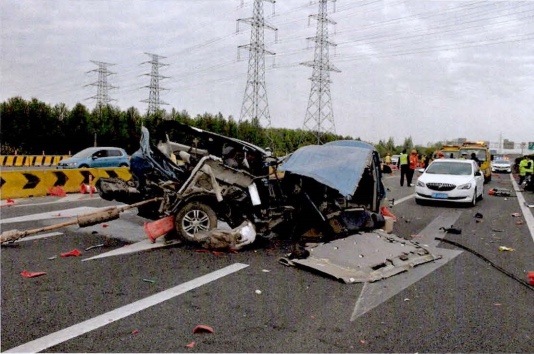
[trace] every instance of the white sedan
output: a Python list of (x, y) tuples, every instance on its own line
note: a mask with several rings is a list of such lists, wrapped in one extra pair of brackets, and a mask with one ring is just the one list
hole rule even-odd
[(419, 205), (423, 201), (441, 201), (467, 203), (474, 206), (478, 200), (483, 198), (484, 188), (484, 177), (477, 163), (473, 160), (453, 159), (439, 159), (433, 161), (418, 179), (415, 189), (415, 200)]

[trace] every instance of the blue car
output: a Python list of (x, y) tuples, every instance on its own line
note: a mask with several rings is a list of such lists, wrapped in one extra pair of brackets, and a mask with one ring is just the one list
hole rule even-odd
[(59, 169), (93, 168), (125, 167), (130, 167), (129, 157), (124, 149), (115, 147), (92, 147), (82, 150), (71, 157), (60, 161), (57, 167)]

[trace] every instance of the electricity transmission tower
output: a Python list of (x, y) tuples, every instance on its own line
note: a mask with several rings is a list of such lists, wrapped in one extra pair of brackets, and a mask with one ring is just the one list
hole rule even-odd
[(329, 63), (329, 46), (337, 46), (328, 39), (328, 24), (337, 24), (328, 18), (327, 6), (328, 0), (319, 0), (319, 10), (317, 15), (311, 15), (308, 17), (317, 19), (317, 25), (316, 36), (307, 38), (307, 39), (315, 42), (314, 58), (312, 62), (303, 62), (301, 65), (309, 66), (313, 68), (311, 79), (311, 89), (306, 113), (304, 121), (304, 130), (308, 130), (314, 133), (317, 139), (318, 144), (322, 143), (321, 138), (325, 133), (335, 133), (335, 125), (330, 90), (330, 71), (340, 72), (341, 71)]
[(97, 94), (86, 99), (96, 99), (96, 106), (100, 108), (115, 100), (109, 97), (108, 90), (111, 89), (118, 88), (108, 83), (107, 77), (115, 73), (108, 71), (108, 66), (115, 65), (114, 64), (91, 60), (91, 62), (97, 65), (99, 69), (94, 69), (88, 72), (98, 72), (98, 78), (96, 82), (84, 86), (97, 86)]
[(151, 60), (143, 63), (143, 64), (148, 63), (152, 65), (150, 74), (143, 74), (150, 76), (150, 86), (144, 86), (150, 88), (149, 98), (141, 101), (141, 102), (148, 103), (147, 116), (155, 113), (159, 110), (159, 106), (163, 104), (169, 104), (160, 100), (160, 91), (167, 89), (160, 87), (159, 81), (168, 77), (163, 76), (159, 75), (159, 68), (163, 66), (167, 66), (169, 64), (164, 64), (159, 62), (159, 60), (165, 58), (165, 57), (154, 54), (148, 53), (144, 53), (151, 57)]
[(251, 26), (251, 35), (249, 44), (238, 46), (238, 50), (244, 48), (248, 49), (249, 55), (249, 60), (247, 80), (241, 112), (240, 121), (250, 119), (251, 121), (255, 119), (266, 128), (270, 128), (271, 120), (269, 111), (265, 81), (265, 54), (274, 55), (275, 53), (265, 49), (264, 42), (264, 29), (266, 28), (277, 31), (277, 28), (271, 26), (266, 23), (264, 19), (263, 1), (268, 1), (274, 4), (276, 0), (254, 0), (253, 17), (244, 19), (238, 19), (237, 22), (245, 22)]

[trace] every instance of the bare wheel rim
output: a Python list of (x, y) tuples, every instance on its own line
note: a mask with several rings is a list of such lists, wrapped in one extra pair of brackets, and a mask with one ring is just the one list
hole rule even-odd
[(192, 236), (200, 231), (210, 231), (210, 219), (207, 213), (203, 211), (198, 209), (194, 209), (186, 213), (183, 218), (181, 224), (182, 224), (182, 228), (188, 235)]

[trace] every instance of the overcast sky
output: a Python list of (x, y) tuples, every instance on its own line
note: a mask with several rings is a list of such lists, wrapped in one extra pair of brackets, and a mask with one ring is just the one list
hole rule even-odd
[[(475, 140), (498, 141), (500, 137), (519, 142), (534, 141), (534, 1), (339, 0), (328, 4), (329, 18), (338, 24), (329, 26), (329, 39), (338, 46), (330, 48), (330, 62), (342, 72), (331, 72), (330, 90), (337, 133), (375, 143), (392, 137), (397, 145), (410, 136), (417, 145), (462, 137)], [(253, 0), (126, 0), (0, 0), (1, 43), (0, 102), (18, 95), (26, 99), (36, 98), (52, 105), (63, 102), (70, 108), (79, 102), (93, 109), (97, 101), (88, 98), (96, 95), (97, 67), (91, 60), (111, 63), (108, 83), (118, 88), (108, 91), (113, 103), (123, 110), (135, 106), (144, 114), (149, 106), (141, 101), (149, 98), (150, 68), (148, 52), (163, 56), (160, 75), (170, 77), (160, 81), (160, 99), (168, 104), (160, 107), (169, 111), (173, 108), (186, 111), (192, 116), (205, 113), (221, 114), (239, 120), (247, 77), (248, 52), (237, 48), (250, 42), (250, 26), (241, 22), (236, 33), (236, 20), (252, 17)], [(318, 2), (306, 0), (278, 0), (274, 5), (269, 1), (263, 1), (266, 23), (279, 31), (265, 30), (265, 48), (277, 54), (267, 57), (265, 78), (272, 127), (303, 128), (311, 86), (312, 68), (298, 64), (313, 60), (313, 43), (305, 38), (315, 36), (317, 21), (308, 17), (318, 12)]]

